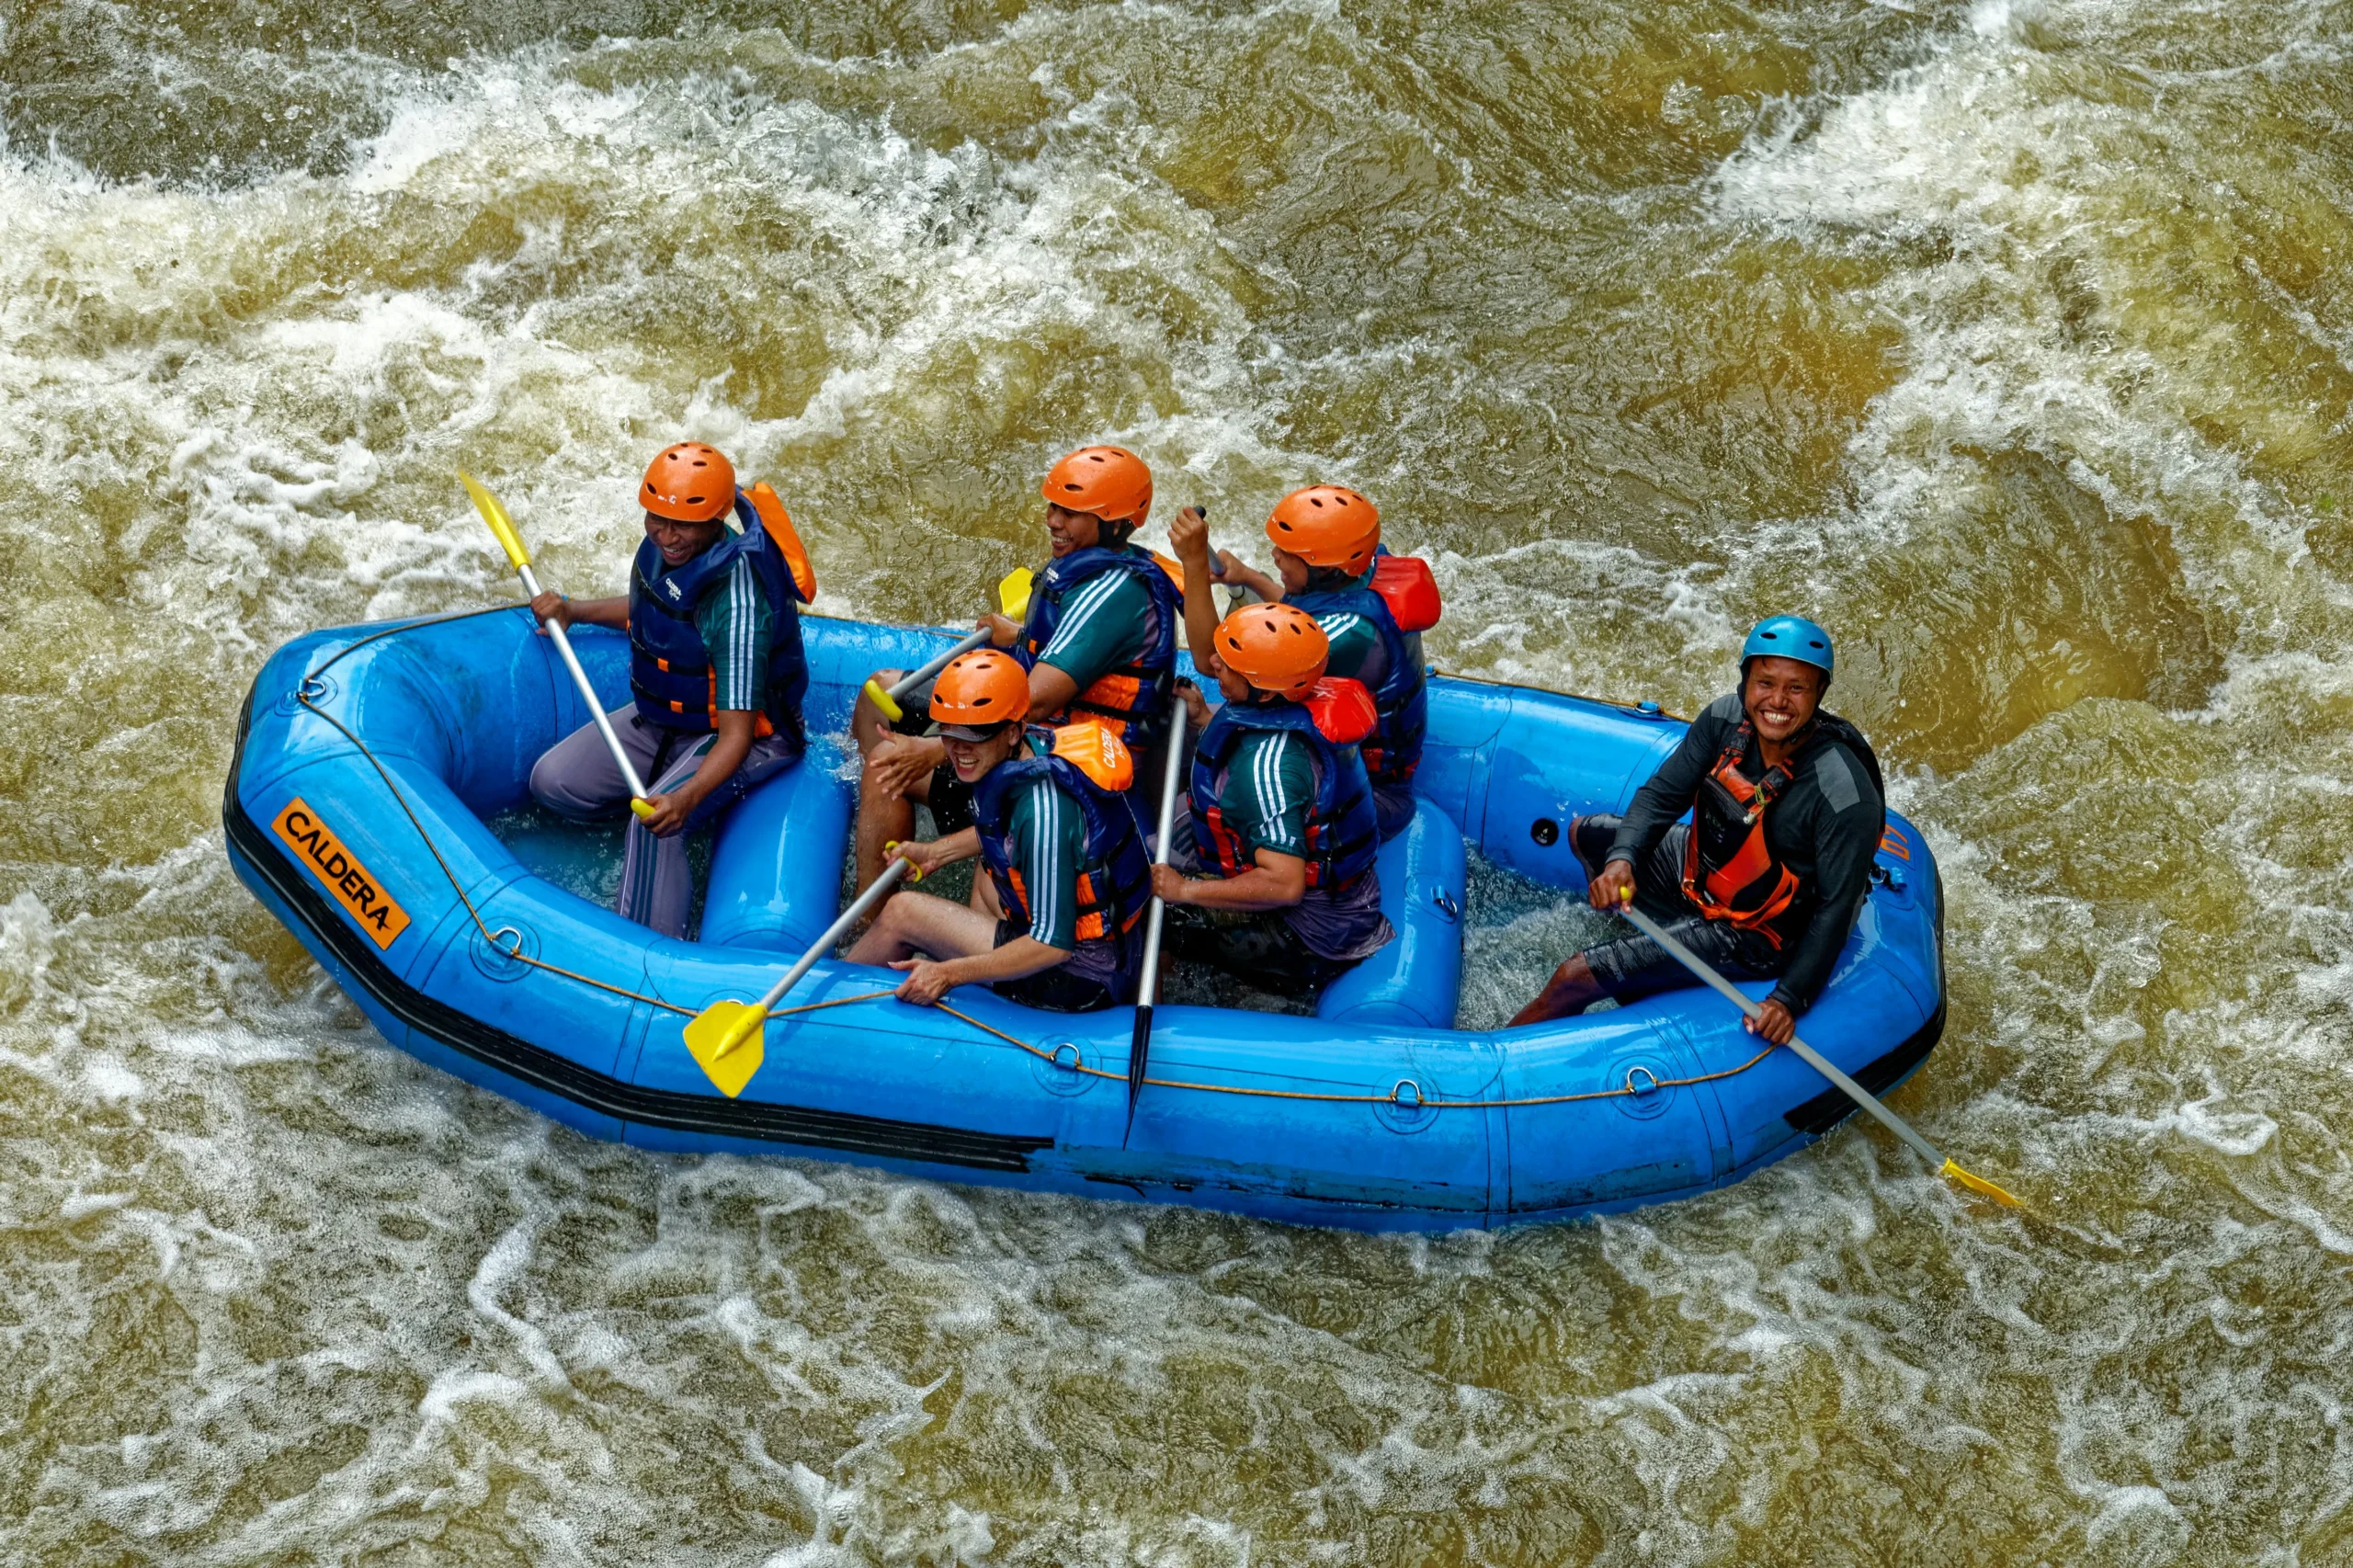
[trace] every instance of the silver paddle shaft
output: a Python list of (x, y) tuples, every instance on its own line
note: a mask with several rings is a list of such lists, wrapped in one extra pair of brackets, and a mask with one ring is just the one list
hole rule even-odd
[[(1865, 1088), (1793, 1034), (1788, 1044), (1797, 1054), (1893, 1132), (1907, 1142), (1939, 1170), (1948, 1163), (1941, 1153)], [(1752, 1019), (1759, 1016), (1761, 1008), (1719, 972), (1630, 903), (1616, 910), (1704, 983), (1732, 1002)]]
[[(598, 698), (568, 640), (565, 628), (560, 623), (550, 619), (542, 623), (587, 705), (593, 720), (635, 799), (647, 799), (650, 792), (621, 744)], [(536, 599), (542, 591), (529, 562), (516, 567), (521, 582), (530, 598)]]
[[(1156, 865), (1168, 865), (1172, 847), (1174, 812), (1188, 730), (1185, 706), (1180, 696), (1173, 702), (1168, 741), (1168, 752), (1159, 808)], [(1165, 911), (1165, 902), (1155, 894), (1148, 915), (1142, 973), (1139, 989), (1139, 1006), (1147, 1009), (1155, 1004)]]
[(977, 648), (991, 636), (988, 629), (982, 629), (972, 633), (919, 668), (888, 688), (888, 693), (894, 702), (909, 694), (935, 676), (949, 663), (962, 654)]
[(857, 898), (755, 1006), (762, 1015), (774, 1006), (820, 958), (830, 952), (842, 937), (893, 888), (912, 862), (898, 858)]

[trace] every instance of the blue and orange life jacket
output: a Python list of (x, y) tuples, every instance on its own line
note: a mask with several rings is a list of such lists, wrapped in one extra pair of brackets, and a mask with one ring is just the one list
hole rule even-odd
[(1441, 612), (1438, 590), (1427, 564), (1417, 558), (1390, 555), (1383, 547), (1377, 550), (1370, 585), (1286, 595), (1285, 602), (1319, 618), (1341, 612), (1360, 616), (1376, 630), (1385, 651), (1386, 668), (1372, 694), (1379, 715), (1378, 725), (1360, 748), (1369, 775), (1376, 785), (1399, 786), (1408, 782), (1419, 765), (1427, 726), (1427, 694), (1421, 631), (1436, 624)]
[(1139, 551), (1090, 546), (1053, 561), (1036, 582), (1024, 627), (1013, 651), (1026, 669), (1033, 668), (1061, 623), (1065, 600), (1077, 587), (1108, 572), (1126, 572), (1142, 583), (1151, 597), (1151, 621), (1141, 653), (1133, 661), (1106, 672), (1069, 703), (1071, 713), (1099, 718), (1131, 749), (1141, 751), (1165, 732), (1174, 681), (1176, 629), (1183, 616), (1180, 592), (1152, 556)]
[(655, 724), (680, 731), (707, 733), (716, 727), (716, 674), (693, 615), (705, 596), (722, 587), (738, 558), (748, 558), (773, 617), (766, 680), (755, 735), (801, 733), (801, 707), (810, 679), (797, 609), (814, 596), (815, 579), (800, 540), (774, 492), (764, 483), (736, 494), (734, 521), (710, 548), (676, 567), (668, 566), (650, 537), (641, 544), (633, 562), (630, 597), (631, 685), (638, 715)]
[(1013, 758), (992, 768), (973, 787), (973, 815), (982, 858), (1006, 916), (1027, 925), (1033, 917), (1029, 891), (1013, 858), (1009, 835), (1014, 808), (1029, 784), (1043, 778), (1077, 803), (1086, 828), (1076, 888), (1075, 936), (1082, 949), (1091, 949), (1098, 960), (1089, 967), (1116, 974), (1113, 995), (1131, 995), (1141, 965), (1142, 921), (1151, 901), (1151, 862), (1123, 793), (1134, 778), (1131, 754), (1108, 725), (1088, 721), (1051, 731), (1031, 730), (1030, 744), (1047, 747), (1042, 755)]
[(1203, 731), (1194, 753), (1190, 787), (1191, 816), (1199, 853), (1227, 879), (1256, 868), (1239, 835), (1224, 824), (1221, 804), (1230, 756), (1245, 733), (1255, 731), (1286, 732), (1302, 735), (1312, 747), (1317, 787), (1306, 820), (1306, 886), (1312, 890), (1340, 892), (1373, 869), (1380, 843), (1378, 814), (1358, 743), (1375, 729), (1375, 706), (1366, 687), (1353, 679), (1322, 680), (1304, 701), (1225, 702)]

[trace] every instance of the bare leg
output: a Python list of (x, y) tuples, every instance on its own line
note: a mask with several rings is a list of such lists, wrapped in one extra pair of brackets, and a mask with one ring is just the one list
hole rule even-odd
[(995, 920), (965, 904), (918, 892), (901, 892), (887, 900), (875, 924), (853, 945), (847, 956), (848, 962), (881, 964), (897, 961), (921, 952), (939, 960), (992, 951), (995, 946)]
[(878, 781), (870, 763), (862, 770), (854, 834), (858, 887), (869, 887), (884, 868), (884, 845), (911, 839), (914, 835), (914, 808), (916, 801), (927, 799), (930, 782), (927, 778), (904, 794), (892, 793)]
[(1543, 990), (1510, 1020), (1510, 1027), (1517, 1027), (1578, 1014), (1607, 994), (1582, 954), (1573, 956), (1559, 966)]
[[(854, 704), (851, 733), (861, 756), (870, 752), (878, 741), (892, 733), (890, 722), (862, 687)], [(886, 689), (905, 676), (906, 671), (895, 668), (875, 670), (870, 678)]]
[(968, 902), (970, 906), (993, 923), (1006, 917), (994, 879), (983, 863), (976, 863), (972, 892)]
[[(927, 797), (928, 780), (917, 785), (911, 793), (902, 794), (884, 790), (877, 781), (870, 764), (862, 769), (854, 834), (858, 886), (869, 886), (884, 867), (884, 844), (911, 838), (914, 826), (914, 802)], [(896, 734), (882, 713), (862, 688), (853, 709), (852, 735), (862, 758), (869, 757), (877, 744)], [(877, 670), (870, 678), (886, 688), (906, 674), (898, 669)]]

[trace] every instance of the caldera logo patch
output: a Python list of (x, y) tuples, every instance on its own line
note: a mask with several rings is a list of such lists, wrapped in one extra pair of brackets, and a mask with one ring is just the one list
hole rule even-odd
[(388, 949), (410, 923), (410, 917), (382, 889), (381, 884), (323, 822), (306, 801), (297, 796), (277, 815), (273, 829), (381, 949)]

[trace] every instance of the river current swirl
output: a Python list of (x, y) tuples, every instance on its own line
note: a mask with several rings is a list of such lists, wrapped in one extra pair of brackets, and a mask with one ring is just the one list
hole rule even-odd
[[(2313, 1564), (2353, 1562), (2353, 5), (2188, 0), (1122, 3), (579, 0), (0, 0), (0, 1560), (23, 1564)], [(1728, 1192), (1589, 1224), (1417, 1239), (1347, 1236), (1166, 1209), (1033, 1198), (780, 1160), (663, 1159), (581, 1139), (391, 1050), (228, 871), (218, 805), (237, 702), (269, 649), (307, 629), (511, 597), (451, 471), (491, 475), (562, 585), (610, 592), (633, 535), (632, 475), (681, 433), (714, 441), (792, 503), (838, 612), (952, 621), (1037, 545), (1036, 475), (1077, 440), (1120, 440), (1263, 560), (1250, 518), (1312, 479), (1361, 487), (1447, 592), (1431, 654), (1450, 668), (1695, 710), (1727, 686), (1740, 628), (1791, 608), (1840, 635), (1839, 708), (1870, 733), (1949, 878), (1951, 1027), (1896, 1108), (2032, 1207), (1989, 1210), (1854, 1126)], [(1474, 932), (1465, 1019), (1506, 1015), (1560, 954), (1562, 915), (1506, 900)]]

